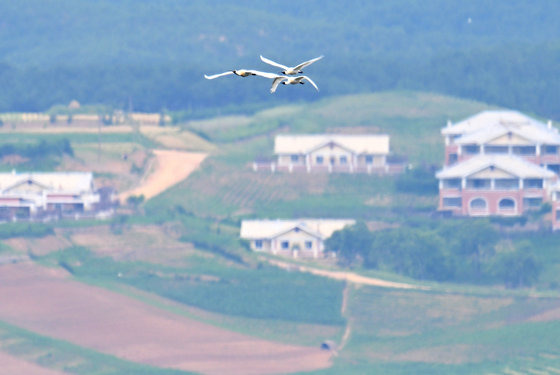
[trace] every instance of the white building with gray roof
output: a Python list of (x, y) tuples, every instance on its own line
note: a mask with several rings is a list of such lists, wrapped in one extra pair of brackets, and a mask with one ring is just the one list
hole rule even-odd
[(324, 241), (328, 238), (336, 231), (355, 224), (355, 220), (347, 219), (295, 219), (291, 220), (243, 220), (241, 224), (240, 237), (249, 241), (252, 250), (287, 256), (300, 257), (312, 257), (316, 258), (323, 255), (324, 247)]
[(0, 217), (4, 219), (27, 218), (38, 216), (82, 213), (93, 210), (100, 200), (100, 196), (95, 190), (92, 173), (84, 172), (52, 172), (38, 173), (30, 172), (18, 173), (14, 171), (9, 173), (0, 173)]

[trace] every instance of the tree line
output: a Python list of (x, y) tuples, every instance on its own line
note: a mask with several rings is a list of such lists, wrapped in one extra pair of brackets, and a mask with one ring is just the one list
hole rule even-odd
[(430, 222), (429, 226), (422, 224), (407, 223), (397, 227), (371, 232), (363, 221), (355, 225), (336, 232), (326, 241), (326, 249), (336, 253), (340, 263), (347, 265), (360, 265), (367, 269), (386, 270), (421, 280), (445, 281), (462, 283), (489, 284), (501, 283), (510, 288), (531, 286), (538, 280), (542, 267), (532, 250), (533, 246), (528, 241), (519, 241), (515, 246), (499, 248), (500, 236), (496, 229), (486, 220), (463, 220), (457, 219), (444, 222)]
[[(516, 109), (554, 119), (560, 119), (560, 109), (557, 104), (556, 93), (560, 92), (560, 81), (554, 78), (560, 76), (560, 45), (508, 46), (443, 53), (428, 59), (403, 56), (396, 52), (362, 57), (363, 65), (340, 75), (335, 71), (347, 65), (348, 55), (329, 56), (328, 64), (314, 66), (313, 78), (321, 88), (320, 94), (306, 88), (286, 87), (272, 95), (268, 91), (269, 81), (257, 78), (240, 81), (231, 77), (210, 82), (203, 79), (203, 74), (210, 72), (193, 65), (178, 65), (170, 63), (155, 65), (133, 65), (57, 66), (40, 69), (18, 67), (0, 63), (0, 112), (17, 111), (45, 111), (55, 105), (66, 104), (75, 99), (84, 104), (101, 104), (117, 109), (153, 112), (165, 110), (180, 112), (192, 117), (201, 117), (227, 112), (252, 112), (255, 108), (301, 101), (311, 101), (327, 96), (363, 92), (405, 89), (433, 91)], [(223, 68), (215, 67), (212, 72)]]

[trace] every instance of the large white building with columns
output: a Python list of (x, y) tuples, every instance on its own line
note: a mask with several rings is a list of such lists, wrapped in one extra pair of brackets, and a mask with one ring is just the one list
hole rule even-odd
[(385, 172), (389, 170), (387, 159), (390, 149), (389, 145), (390, 139), (388, 135), (382, 134), (301, 134), (297, 135), (279, 135), (275, 137), (274, 152), (277, 158), (277, 169), (291, 171), (304, 171), (353, 172), (360, 173)]
[(496, 110), (482, 112), (454, 124), (450, 122), (441, 131), (445, 141), (445, 157), (443, 169), (436, 173), (439, 183), (439, 209), (449, 211), (459, 215), (480, 216), (494, 215), (505, 216), (521, 215), (528, 210), (539, 209), (543, 203), (548, 202), (552, 207), (553, 229), (560, 229), (560, 199), (558, 199), (560, 166), (560, 136), (551, 121), (544, 123), (516, 111), (506, 110)]

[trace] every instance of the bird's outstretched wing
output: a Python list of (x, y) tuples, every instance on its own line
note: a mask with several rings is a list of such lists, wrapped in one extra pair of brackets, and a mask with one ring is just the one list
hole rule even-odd
[(214, 79), (222, 76), (234, 74), (234, 72), (232, 71), (228, 71), (223, 73), (207, 76), (209, 75), (205, 75), (203, 76), (207, 79)]
[(324, 57), (323, 55), (318, 57), (307, 61), (300, 64), (295, 67), (293, 69), (298, 71), (309, 65), (310, 65), (315, 62), (323, 58)]
[(281, 64), (275, 62), (260, 55), (260, 59), (264, 62), (271, 65), (281, 68), (285, 70), (289, 69), (288, 67)]
[(252, 70), (249, 71), (249, 72), (254, 75), (263, 77), (271, 79), (281, 78), (285, 78), (286, 77), (275, 73), (264, 72)]
[(319, 90), (317, 86), (310, 78), (306, 76), (302, 76), (303, 78), (303, 80), (307, 80), (308, 81), (315, 87), (318, 92)]
[(273, 80), (272, 85), (270, 91), (272, 93), (274, 93), (276, 90), (278, 86), (283, 80), (287, 79), (286, 77), (282, 76), (278, 76)]

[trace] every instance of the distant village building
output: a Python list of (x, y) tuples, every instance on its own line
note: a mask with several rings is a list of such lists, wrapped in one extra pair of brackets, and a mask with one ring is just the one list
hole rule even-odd
[(68, 108), (71, 109), (79, 109), (81, 107), (80, 103), (76, 100), (72, 100), (68, 105)]
[(0, 173), (0, 219), (5, 220), (28, 219), (54, 217), (74, 217), (82, 215), (91, 216), (102, 210), (109, 210), (114, 207), (116, 195), (111, 189), (106, 189), (95, 190), (92, 173), (76, 172), (28, 173), (13, 173)]
[(458, 215), (479, 216), (493, 215), (506, 216), (520, 215), (529, 210), (539, 209), (544, 202), (550, 202), (553, 207), (553, 228), (560, 229), (560, 223), (555, 218), (560, 215), (560, 201), (556, 203), (555, 191), (559, 190), (558, 181), (560, 170), (560, 136), (551, 123), (545, 124), (516, 111), (485, 111), (464, 120), (456, 124), (449, 123), (441, 132), (445, 139), (445, 155), (444, 168), (435, 174), (439, 181), (439, 210), (446, 210)]
[(297, 257), (311, 257), (316, 258), (323, 255), (324, 249), (324, 241), (328, 238), (336, 231), (355, 224), (355, 220), (331, 219), (296, 219), (292, 220), (243, 220), (241, 224), (240, 238), (249, 240), (251, 249), (255, 251), (268, 252), (279, 255)]
[(317, 134), (315, 135), (279, 135), (275, 137), (274, 152), (277, 162), (266, 164), (255, 162), (253, 166), (254, 170), (267, 169), (291, 172), (330, 172), (365, 173), (394, 173), (401, 172), (404, 168), (404, 164), (392, 165), (387, 162), (390, 150), (389, 144), (390, 139), (388, 135), (380, 134), (364, 134), (356, 135), (334, 134)]
[(460, 162), (477, 155), (515, 155), (552, 170), (558, 174), (560, 170), (560, 136), (557, 129), (552, 127), (552, 123), (545, 124), (516, 111), (501, 110), (503, 111), (485, 111), (464, 120), (456, 124), (449, 123), (441, 132), (445, 139), (445, 166), (451, 165)]
[(551, 171), (516, 156), (508, 155), (478, 155), (463, 162), (457, 163), (438, 172), (436, 176), (440, 182), (440, 209), (452, 210), (455, 214), (474, 216), (501, 215), (503, 216), (522, 215), (526, 210), (539, 209), (544, 201), (548, 201), (548, 192), (556, 183), (557, 177), (555, 173)]

